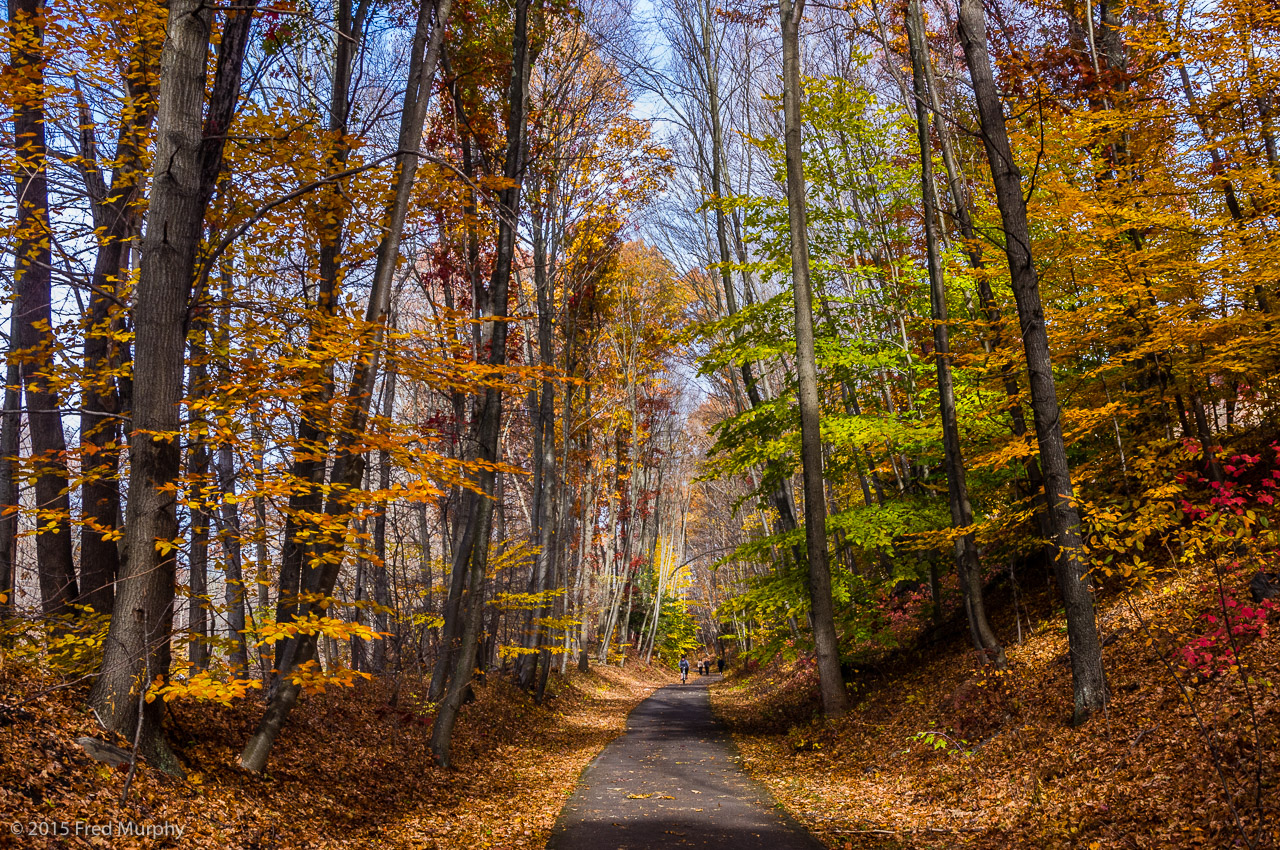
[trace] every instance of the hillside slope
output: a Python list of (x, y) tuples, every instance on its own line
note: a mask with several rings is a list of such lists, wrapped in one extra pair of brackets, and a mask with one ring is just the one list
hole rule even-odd
[[(1112, 699), (1107, 712), (1080, 728), (1070, 727), (1071, 689), (1065, 632), (1046, 592), (1038, 619), (1021, 644), (1009, 647), (1010, 668), (1004, 675), (980, 666), (961, 635), (951, 637), (949, 648), (897, 652), (875, 671), (862, 671), (852, 686), (854, 709), (833, 724), (819, 721), (816, 675), (809, 660), (778, 661), (748, 676), (740, 672), (713, 691), (716, 711), (730, 726), (747, 766), (789, 811), (834, 848), (1026, 848), (1059, 847), (1137, 848), (1248, 847), (1280, 847), (1280, 758), (1280, 661), (1267, 618), (1272, 605), (1254, 605), (1247, 592), (1248, 571), (1226, 567), (1221, 597), (1212, 567), (1167, 576), (1146, 593), (1103, 598), (1101, 620)], [(997, 624), (1006, 635), (1015, 631), (1008, 612)]]

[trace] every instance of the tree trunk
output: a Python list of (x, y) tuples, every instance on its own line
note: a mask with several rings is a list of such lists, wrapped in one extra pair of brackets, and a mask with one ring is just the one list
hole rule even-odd
[(17, 323), (15, 314), (11, 314), (10, 327), (10, 347), (8, 352), (2, 418), (0, 422), (0, 598), (0, 618), (10, 616), (15, 608), (16, 568), (19, 494), (18, 489), (18, 455), (21, 418), (21, 368), (14, 354), (14, 328)]
[[(217, 516), (219, 521), (218, 536), (224, 564), (224, 600), (227, 608), (228, 636), (234, 643), (227, 660), (234, 676), (247, 677), (249, 664), (247, 641), (246, 589), (244, 582), (242, 549), (243, 539), (238, 502), (233, 500), (236, 490), (236, 465), (231, 443), (224, 439), (217, 446), (214, 463), (220, 500)], [(223, 353), (219, 373), (219, 381), (225, 385), (231, 380), (228, 358), (231, 350), (231, 305), (234, 294), (232, 275), (225, 270), (221, 280), (221, 302), (215, 334), (216, 348)]]
[(22, 368), (30, 433), (38, 527), (42, 530), (36, 537), (37, 564), (43, 612), (47, 615), (67, 614), (78, 595), (72, 549), (69, 479), (59, 397), (53, 377), (57, 344), (52, 331), (51, 280), (51, 244), (45, 120), (44, 41), (45, 0), (10, 0), (8, 9), (11, 37), (10, 64), (19, 83), (12, 92), (15, 160), (16, 215), (14, 285), (16, 296), (12, 309), (16, 317), (13, 345)]
[(239, 94), (240, 74), (256, 0), (247, 0), (228, 12), (221, 39), (207, 118), (201, 126), (213, 9), (197, 0), (171, 0), (161, 67), (155, 162), (136, 304), (135, 388), (132, 405), (133, 438), (125, 539), (128, 556), (119, 574), (115, 612), (105, 647), (101, 672), (89, 699), (106, 728), (132, 738), (139, 731), (138, 749), (164, 770), (178, 769), (159, 731), (163, 701), (147, 702), (140, 721), (137, 691), (148, 687), (150, 679), (168, 676), (178, 531), (174, 490), (180, 483), (181, 457), (179, 441), (186, 325), (205, 213), (218, 180), (224, 145)]
[[(338, 448), (330, 477), (331, 495), (324, 509), (331, 516), (344, 517), (318, 546), (314, 566), (309, 566), (301, 588), (325, 598), (333, 592), (340, 571), (351, 497), (360, 490), (365, 468), (365, 457), (354, 444), (367, 431), (368, 419), (390, 305), (393, 278), (398, 263), (401, 240), (417, 170), (426, 111), (452, 0), (420, 0), (410, 57), (409, 74), (403, 101), (395, 169), (395, 192), (383, 215), (383, 229), (365, 318), (372, 331), (364, 340), (347, 390), (341, 427), (347, 444)], [(240, 766), (257, 773), (262, 770), (278, 735), (297, 700), (301, 687), (289, 678), (290, 671), (316, 658), (316, 635), (308, 634), (289, 640), (279, 659), (277, 684), (259, 725), (241, 753)], [(322, 614), (324, 608), (312, 602), (309, 612)]]
[(233, 675), (246, 676), (248, 669), (248, 658), (246, 634), (246, 606), (242, 556), (242, 539), (238, 505), (226, 500), (235, 493), (235, 476), (233, 454), (230, 444), (224, 443), (217, 448), (216, 471), (221, 495), (219, 536), (224, 560), (225, 588), (229, 636), (234, 643), (228, 659)]
[[(442, 522), (452, 527), (453, 533), (447, 536), (447, 555), (452, 559), (449, 584), (443, 607), (443, 624), (438, 652), (428, 693), (428, 699), (434, 702), (444, 698), (450, 674), (455, 665), (455, 655), (462, 632), (462, 599), (466, 587), (468, 567), (451, 568), (461, 563), (456, 558), (460, 537), (457, 527), (462, 508), (470, 505), (463, 489), (455, 485), (451, 488), (449, 499), (450, 512), (442, 512)], [(476, 221), (476, 194), (472, 185), (467, 193), (463, 211), (467, 224), (467, 271), (472, 293), (475, 316), (479, 319), (481, 307), (487, 297), (481, 275), (479, 237)], [(454, 448), (461, 452), (462, 436), (466, 426), (466, 406), (464, 393), (456, 389), (451, 395), (455, 433)], [(471, 136), (463, 123), (460, 141), (463, 172), (470, 184), (476, 175)], [(457, 80), (455, 76), (449, 83), (456, 114), (464, 114), (464, 106)], [(481, 329), (478, 322), (473, 333), (476, 359), (482, 358)], [(447, 285), (444, 290), (446, 306), (451, 310), (455, 309), (450, 289)]]
[[(354, 599), (355, 604), (351, 612), (351, 622), (363, 624), (365, 620), (364, 611), (368, 600), (367, 585), (368, 562), (362, 551), (357, 551), (355, 560)], [(351, 652), (351, 668), (356, 671), (368, 672), (369, 667), (367, 642), (362, 638), (354, 636), (350, 640)], [(356, 523), (357, 536), (362, 537), (365, 532), (365, 523), (362, 519)]]
[[(323, 508), (323, 485), (331, 439), (329, 425), (333, 410), (334, 359), (325, 352), (332, 321), (337, 312), (341, 283), (341, 257), (345, 236), (345, 222), (350, 204), (343, 183), (335, 181), (320, 192), (317, 200), (321, 210), (319, 234), (318, 281), (314, 306), (316, 319), (308, 330), (308, 349), (311, 372), (304, 381), (296, 451), (291, 470), (294, 484), (286, 514), (277, 603), (277, 622), (290, 622), (303, 610), (299, 600), (310, 540), (317, 539), (314, 518)], [(369, 0), (362, 0), (353, 15), (352, 0), (338, 0), (336, 12), (336, 38), (328, 121), (330, 148), (325, 166), (332, 175), (345, 170), (349, 153), (348, 133), (353, 66), (363, 35)], [(280, 669), (288, 642), (276, 643), (276, 669)]]
[[(555, 389), (552, 380), (542, 380), (530, 411), (533, 424), (534, 480), (533, 507), (533, 542), (537, 550), (528, 588), (529, 593), (548, 593), (554, 584), (556, 539), (555, 530), (558, 511), (557, 496), (555, 441)], [(547, 219), (555, 220), (554, 202), (547, 210), (535, 209), (533, 231), (535, 292), (538, 317), (537, 341), (539, 364), (548, 370), (554, 367), (554, 280), (550, 272), (546, 237)], [(544, 647), (548, 636), (541, 623), (550, 615), (550, 605), (545, 596), (538, 608), (525, 614), (525, 653), (520, 655), (517, 667), (519, 685), (527, 690), (535, 687), (534, 669), (537, 657), (544, 667), (549, 660)], [(536, 700), (541, 701), (541, 687), (537, 687)], [(554, 199), (555, 191), (546, 193)]]
[[(448, 690), (433, 725), (431, 744), (433, 754), (441, 767), (449, 767), (453, 726), (472, 677), (483, 608), (483, 584), (487, 562), (495, 478), (491, 467), (477, 471), (476, 481), (482, 494), (467, 492), (476, 508), (462, 515), (468, 518), (454, 562), (455, 572), (470, 563), (469, 597), (466, 603), (467, 616)], [(525, 164), (525, 111), (531, 61), (527, 29), (530, 0), (516, 0), (512, 41), (512, 67), (508, 95), (507, 148), (504, 163), (504, 177), (509, 181), (499, 194), (499, 227), (488, 301), (495, 318), (509, 315), (509, 286), (515, 250), (516, 229)], [(493, 465), (499, 461), (503, 395), (498, 388), (487, 387), (472, 420), (477, 459)], [(494, 321), (488, 357), (492, 366), (504, 366), (506, 357), (508, 321)]]
[(980, 0), (960, 0), (959, 31), (974, 86), (984, 145), (995, 186), (1006, 242), (1006, 251), (1028, 367), (1034, 421), (1045, 480), (1051, 529), (1057, 553), (1055, 571), (1066, 610), (1074, 695), (1073, 721), (1079, 725), (1105, 706), (1108, 696), (1091, 590), (1083, 563), (1078, 511), (1074, 503), (1071, 478), (1062, 431), (1045, 323), (1031, 247), (1019, 169), (1014, 163), (1005, 125), (1004, 111), (993, 79)]
[[(933, 113), (935, 130), (940, 140), (953, 212), (972, 268), (981, 272), (985, 265), (980, 241), (974, 227), (961, 171), (953, 149), (950, 129), (944, 120), (932, 62), (926, 49), (924, 55), (930, 107)], [(986, 274), (978, 274), (977, 279), (978, 300), (988, 326), (981, 342), (989, 355), (1003, 348), (1003, 317)], [(1000, 366), (998, 374), (1006, 396), (1012, 434), (1019, 440), (1026, 440), (1027, 427), (1014, 363), (1006, 361)], [(1025, 462), (1027, 491), (1036, 501), (1035, 521), (1041, 536), (1046, 542), (1050, 536), (1047, 504), (1044, 498), (1044, 482), (1038, 459), (1032, 455)], [(1046, 563), (1053, 559), (1045, 543)], [(924, 28), (921, 11), (921, 33)]]
[[(254, 498), (253, 496), (255, 581), (259, 622), (264, 618), (270, 603), (270, 590), (267, 535), (267, 520), (265, 475), (263, 457), (265, 450), (264, 438), (255, 411), (249, 411), (251, 441), (253, 449)], [(269, 650), (259, 645), (257, 652), (261, 676), (265, 686), (272, 680), (271, 666), (268, 662)]]
[[(187, 478), (194, 495), (189, 499), (191, 544), (189, 554), (189, 660), (196, 672), (207, 668), (210, 654), (208, 638), (210, 633), (208, 584), (209, 528), (210, 517), (205, 495), (210, 462), (207, 440), (207, 423), (202, 411), (192, 410), (190, 416), (190, 443), (188, 449)], [(188, 398), (203, 398), (208, 392), (207, 339), (208, 327), (207, 307), (202, 305), (193, 309)]]
[(991, 656), (998, 667), (1005, 667), (1004, 650), (995, 636), (985, 613), (980, 562), (972, 529), (972, 512), (967, 489), (966, 473), (960, 441), (949, 345), (948, 309), (935, 215), (937, 207), (929, 132), (929, 102), (926, 74), (927, 51), (920, 0), (911, 0), (906, 13), (906, 25), (912, 62), (918, 138), (922, 171), (922, 214), (925, 234), (939, 400), (952, 527), (964, 532), (955, 542), (956, 561), (971, 628), (978, 639), (980, 649)]
[(81, 102), (81, 168), (90, 199), (99, 243), (90, 288), (83, 352), (85, 379), (80, 426), (83, 522), (80, 537), (80, 601), (100, 612), (111, 613), (114, 600), (114, 584), (119, 568), (119, 548), (114, 536), (121, 506), (119, 471), (121, 416), (125, 414), (122, 389), (110, 373), (127, 355), (120, 357), (127, 344), (116, 341), (112, 335), (124, 327), (130, 251), (141, 222), (140, 198), (146, 185), (145, 156), (150, 128), (155, 114), (155, 89), (161, 45), (155, 31), (144, 22), (136, 30), (123, 80), (126, 94), (114, 155), (110, 188), (106, 187), (98, 157), (92, 118), (87, 107)]
[(796, 324), (796, 366), (801, 426), (801, 447), (805, 501), (805, 524), (809, 590), (813, 631), (824, 713), (828, 718), (843, 715), (848, 703), (840, 670), (839, 649), (835, 628), (826, 532), (826, 508), (823, 477), (820, 416), (809, 269), (806, 200), (801, 131), (801, 103), (799, 32), (805, 0), (781, 0), (786, 180)]
[[(386, 672), (388, 617), (386, 612), (391, 603), (388, 571), (386, 563), (387, 553), (386, 541), (387, 513), (392, 506), (388, 502), (374, 518), (373, 537), (374, 549), (373, 600), (377, 607), (371, 619), (375, 630), (384, 635), (382, 639), (374, 641), (372, 646), (370, 672), (381, 674)], [(389, 367), (384, 379), (382, 414), (384, 421), (389, 422), (394, 410), (397, 371), (393, 362)], [(378, 459), (379, 477), (379, 488), (385, 493), (389, 490), (391, 482), (391, 460), (389, 452), (384, 448), (379, 451)]]

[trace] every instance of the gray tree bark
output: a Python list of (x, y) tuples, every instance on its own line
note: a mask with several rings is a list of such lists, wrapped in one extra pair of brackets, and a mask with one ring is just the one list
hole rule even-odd
[(840, 668), (839, 649), (835, 628), (826, 529), (826, 514), (820, 426), (820, 400), (818, 391), (809, 267), (805, 179), (803, 168), (799, 35), (805, 0), (780, 0), (783, 58), (784, 129), (787, 191), (797, 342), (796, 366), (801, 426), (801, 446), (805, 501), (805, 523), (810, 602), (815, 648), (824, 712), (828, 718), (843, 715), (847, 708), (847, 698)]
[[(467, 593), (462, 606), (466, 613), (460, 640), (445, 696), (433, 725), (431, 747), (434, 757), (443, 768), (450, 765), (452, 736), (455, 721), (471, 682), (483, 610), (483, 588), (489, 548), (495, 476), (490, 466), (475, 473), (480, 494), (467, 490), (463, 499), (473, 507), (460, 514), (468, 519), (452, 563), (455, 572), (470, 567)], [(488, 302), (495, 318), (509, 315), (509, 290), (524, 167), (526, 126), (526, 103), (531, 62), (528, 29), (529, 0), (515, 0), (512, 45), (512, 64), (508, 95), (507, 146), (504, 163), (504, 176), (509, 182), (499, 195), (499, 227)], [(476, 459), (492, 464), (501, 458), (500, 440), (503, 399), (502, 391), (487, 387), (472, 420)], [(505, 364), (508, 321), (494, 321), (489, 350), (489, 364), (499, 366)]]
[(1066, 610), (1074, 695), (1073, 723), (1083, 724), (1093, 712), (1104, 709), (1108, 696), (1091, 590), (1083, 560), (1078, 511), (1073, 501), (1072, 483), (1062, 430), (1043, 311), (1033, 257), (1019, 170), (1013, 159), (1005, 124), (1004, 110), (996, 88), (987, 47), (985, 22), (980, 0), (960, 0), (959, 31), (974, 87), (985, 150), (996, 190), (996, 197), (1006, 238), (1006, 251), (1028, 367), (1034, 422), (1046, 486), (1052, 541), (1057, 551), (1055, 572)]
[(922, 196), (935, 355), (950, 510), (953, 528), (964, 532), (955, 542), (955, 555), (968, 618), (980, 651), (989, 654), (998, 667), (1005, 667), (1005, 653), (989, 623), (985, 610), (980, 562), (972, 529), (972, 512), (967, 489), (966, 473), (960, 439), (949, 346), (949, 319), (936, 219), (937, 207), (929, 130), (929, 96), (926, 69), (927, 51), (920, 0), (910, 0), (906, 14), (906, 26), (912, 63), (918, 139), (921, 157)]
[[(373, 565), (373, 600), (380, 610), (376, 610), (371, 618), (375, 631), (385, 634), (388, 630), (389, 622), (386, 611), (391, 603), (386, 541), (387, 515), (392, 506), (388, 503), (373, 519), (373, 540), (375, 561)], [(384, 420), (390, 421), (394, 411), (397, 370), (393, 362), (385, 374), (381, 413)], [(374, 641), (371, 647), (370, 672), (385, 673), (387, 658), (387, 637)], [(379, 488), (385, 492), (389, 489), (391, 482), (391, 460), (389, 451), (384, 448), (378, 453)]]
[[(210, 600), (208, 596), (210, 517), (205, 494), (211, 459), (207, 442), (208, 426), (203, 412), (192, 410), (190, 416), (190, 437), (187, 456), (187, 477), (193, 492), (190, 501), (189, 597), (188, 604), (189, 660), (195, 671), (205, 670), (210, 658)], [(207, 337), (209, 324), (206, 305), (201, 304), (193, 309), (190, 349), (191, 362), (188, 381), (188, 398), (200, 398), (208, 393)]]
[(123, 380), (106, 376), (115, 366), (129, 358), (128, 344), (116, 341), (112, 333), (123, 328), (128, 307), (123, 300), (131, 250), (141, 221), (140, 199), (146, 187), (145, 154), (154, 114), (157, 62), (161, 46), (139, 32), (138, 42), (131, 47), (124, 77), (126, 100), (118, 133), (110, 186), (106, 185), (98, 159), (92, 119), (86, 106), (81, 103), (81, 167), (90, 198), (99, 245), (91, 280), (83, 357), (86, 376), (80, 422), (83, 523), (80, 538), (80, 601), (99, 612), (112, 613), (114, 600), (114, 584), (120, 564), (119, 545), (111, 537), (116, 528), (121, 505), (119, 474), (121, 416), (126, 415)]
[(218, 180), (225, 141), (239, 94), (241, 68), (256, 0), (245, 0), (226, 15), (206, 120), (200, 122), (206, 99), (206, 66), (212, 31), (213, 8), (197, 0), (171, 0), (162, 56), (154, 169), (137, 296), (131, 462), (125, 541), (128, 555), (119, 574), (115, 612), (105, 645), (103, 665), (88, 699), (107, 728), (131, 738), (138, 732), (137, 749), (162, 768), (176, 771), (177, 764), (159, 732), (163, 701), (148, 702), (139, 721), (138, 691), (168, 673), (173, 614), (176, 547), (178, 533), (175, 494), (181, 471), (180, 422), (187, 320), (205, 214)]
[(18, 521), (17, 510), (19, 504), (17, 455), (19, 450), (19, 435), (21, 420), (21, 368), (14, 354), (13, 329), (16, 325), (16, 314), (11, 314), (10, 327), (10, 345), (8, 350), (3, 412), (0, 421), (0, 597), (0, 617), (11, 616), (15, 605), (14, 595), (15, 589)]
[(21, 362), (35, 478), (34, 491), (40, 532), (36, 537), (37, 566), (43, 612), (48, 615), (68, 614), (78, 595), (72, 550), (69, 478), (59, 396), (52, 378), (56, 345), (52, 330), (51, 281), (51, 244), (44, 97), (44, 0), (10, 0), (8, 8), (10, 34), (10, 65), (20, 81), (14, 89), (13, 125), (15, 156), (16, 213), (14, 287), (17, 295), (12, 308), (16, 319), (11, 356)]
[[(443, 607), (443, 621), (438, 652), (428, 693), (429, 701), (438, 701), (444, 697), (462, 629), (462, 597), (465, 592), (468, 572), (464, 569), (451, 569), (448, 588)], [(473, 298), (475, 316), (480, 316), (481, 306), (487, 299), (481, 274), (478, 229), (476, 225), (476, 195), (473, 186), (469, 186), (463, 211), (467, 223), (467, 271)], [(450, 488), (447, 511), (442, 508), (442, 523), (446, 528), (446, 548), (452, 564), (460, 541), (458, 522), (460, 511), (467, 503), (462, 488), (456, 485)], [(460, 390), (455, 390), (451, 395), (455, 433), (454, 450), (462, 456), (461, 438), (466, 428), (466, 398)], [(475, 160), (470, 132), (463, 121), (460, 125), (460, 143), (463, 172), (470, 183), (475, 176)], [(449, 83), (456, 116), (466, 114), (456, 75)], [(481, 329), (477, 323), (473, 337), (476, 358), (482, 357)], [(455, 308), (451, 290), (447, 285), (444, 289), (446, 305), (451, 311)]]

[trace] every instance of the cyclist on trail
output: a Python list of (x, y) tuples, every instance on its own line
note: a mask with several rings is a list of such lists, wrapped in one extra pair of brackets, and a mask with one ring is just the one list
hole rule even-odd
[(687, 679), (690, 667), (690, 665), (687, 656), (682, 656), (679, 663), (679, 667), (682, 678), (682, 683), (687, 683)]

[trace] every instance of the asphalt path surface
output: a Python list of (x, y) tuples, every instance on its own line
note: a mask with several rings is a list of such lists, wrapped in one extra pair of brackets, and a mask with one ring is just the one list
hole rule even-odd
[(747, 775), (725, 729), (713, 718), (707, 686), (721, 677), (690, 675), (690, 682), (662, 688), (636, 708), (629, 717), (627, 732), (609, 744), (584, 772), (574, 794), (562, 811), (548, 843), (548, 850), (634, 850), (671, 847), (722, 848), (726, 850), (817, 850), (824, 846), (786, 815), (762, 786)]

